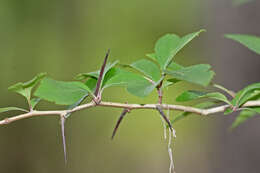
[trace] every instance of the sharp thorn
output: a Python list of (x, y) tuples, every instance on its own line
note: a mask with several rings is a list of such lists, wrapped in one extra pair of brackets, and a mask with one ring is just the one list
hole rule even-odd
[(124, 117), (129, 111), (128, 109), (124, 109), (122, 113), (121, 113), (119, 118), (113, 131), (111, 139), (112, 141), (114, 137), (120, 124)]
[(160, 114), (161, 115), (168, 125), (171, 131), (173, 132), (173, 129), (171, 124), (169, 120), (164, 113), (161, 107), (157, 105), (156, 108)]
[(65, 124), (65, 117), (61, 116), (61, 125), (62, 139), (63, 144), (64, 158), (65, 164), (67, 164), (67, 158), (66, 145), (65, 130), (64, 126)]
[(107, 62), (108, 57), (110, 52), (110, 50), (109, 48), (104, 59), (104, 61), (101, 67), (98, 79), (96, 86), (96, 89), (94, 95), (97, 96), (100, 94), (100, 90), (101, 84), (103, 78), (104, 72)]

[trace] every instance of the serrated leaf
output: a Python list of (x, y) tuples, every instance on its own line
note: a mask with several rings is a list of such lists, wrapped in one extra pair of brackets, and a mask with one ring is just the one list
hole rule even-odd
[[(180, 113), (175, 115), (171, 121), (171, 124), (175, 123), (180, 120), (192, 114), (191, 112), (182, 112)], [(198, 104), (193, 107), (203, 109), (208, 108), (216, 104), (217, 103), (211, 102), (205, 102)]]
[(23, 96), (29, 101), (31, 96), (31, 91), (36, 84), (37, 86), (37, 83), (43, 79), (47, 74), (45, 73), (41, 73), (37, 75), (33, 78), (33, 79), (27, 82), (21, 83), (23, 82), (20, 82), (16, 84), (9, 87), (8, 90), (11, 91), (15, 92)]
[(155, 49), (155, 57), (160, 65), (162, 70), (166, 70), (167, 66), (171, 63), (175, 55), (186, 45), (193, 39), (197, 36), (202, 32), (206, 30), (200, 30), (200, 31), (189, 34), (181, 38), (178, 36), (174, 34), (167, 34), (162, 37), (156, 42)]
[(211, 66), (207, 64), (197, 64), (199, 65), (195, 65), (187, 67), (182, 68), (178, 70), (176, 70), (166, 71), (166, 73), (179, 80), (181, 80), (204, 86), (207, 86), (211, 81), (215, 73), (211, 70)]
[(14, 107), (6, 107), (4, 108), (0, 108), (0, 113), (2, 113), (10, 111), (20, 111), (27, 112), (29, 111), (22, 108)]
[(232, 124), (231, 128), (235, 128), (246, 121), (248, 119), (254, 116), (258, 113), (259, 115), (260, 111), (260, 107), (255, 107), (257, 108), (249, 108), (251, 109), (241, 111), (241, 113), (237, 116), (235, 120)]
[(71, 82), (57, 81), (50, 78), (45, 78), (45, 79), (41, 81), (40, 85), (36, 91), (34, 95), (38, 97), (48, 101), (55, 102), (56, 104), (65, 105), (70, 105), (76, 103), (81, 98), (85, 95), (89, 93), (93, 96), (91, 89), (90, 89), (84, 84), (80, 82), (76, 82), (76, 81)]
[(193, 99), (207, 98), (216, 100), (224, 102), (231, 105), (230, 101), (226, 98), (226, 96), (221, 93), (217, 92), (208, 93), (199, 91), (186, 91), (184, 92), (176, 98), (176, 101), (181, 102), (195, 100)]
[(240, 43), (248, 48), (258, 54), (260, 54), (260, 37), (255, 36), (251, 35), (234, 34), (226, 34), (225, 37), (231, 39)]
[(150, 61), (145, 59), (140, 59), (142, 60), (139, 60), (131, 64), (130, 66), (135, 69), (142, 73), (147, 77), (154, 81), (155, 82), (159, 81), (161, 77), (160, 70), (157, 65)]

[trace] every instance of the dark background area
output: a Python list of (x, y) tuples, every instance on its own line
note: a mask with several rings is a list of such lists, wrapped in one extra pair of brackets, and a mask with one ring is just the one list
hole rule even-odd
[[(55, 0), (1, 0), (0, 5), (0, 107), (12, 106), (26, 107), (25, 100), (16, 94), (7, 91), (8, 86), (20, 81), (27, 81), (40, 72), (48, 72), (49, 76), (59, 80), (71, 81), (78, 73), (94, 71), (100, 66), (107, 49), (111, 48), (110, 62), (117, 59), (124, 63), (130, 63), (153, 51), (154, 44), (158, 38), (166, 33), (175, 33), (179, 35), (184, 35), (203, 28), (208, 31), (202, 34), (181, 51), (176, 57), (177, 62), (184, 65), (189, 65), (199, 63), (210, 63), (217, 74), (214, 81), (230, 89), (236, 91), (253, 82), (259, 82), (259, 69), (260, 63), (259, 56), (237, 43), (222, 37), (227, 33), (234, 33), (251, 34), (260, 36), (259, 24), (260, 12), (260, 1), (255, 1), (239, 6), (234, 6), (230, 0), (185, 0), (181, 1), (173, 0), (137, 0), (127, 1), (113, 0), (109, 1), (101, 0), (92, 1), (88, 0), (63, 1)], [(168, 172), (169, 161), (167, 150), (167, 144), (163, 139), (163, 130), (160, 118), (155, 111), (143, 110), (134, 111), (125, 118), (114, 141), (110, 140), (111, 133), (121, 110), (109, 108), (94, 108), (75, 113), (66, 121), (66, 130), (68, 154), (68, 165), (64, 164), (61, 136), (58, 117), (36, 117), (16, 122), (0, 128), (0, 162), (1, 172), (37, 173), (56, 172), (92, 172), (96, 173), (111, 172), (151, 172)], [(175, 124), (177, 135), (175, 142), (173, 156), (177, 173), (217, 173), (221, 172), (234, 173), (260, 173), (260, 151), (259, 118), (255, 117), (231, 132), (229, 128), (236, 114), (226, 117), (220, 114), (208, 117), (192, 116)], [(122, 88), (110, 88), (104, 94), (104, 100), (134, 103), (150, 103), (155, 102), (156, 92), (143, 100), (129, 94)], [(194, 87), (187, 84), (179, 84), (166, 91), (165, 102), (173, 104), (177, 93)], [(65, 108), (42, 101), (37, 108), (43, 110)], [(19, 113), (13, 112), (6, 114), (0, 114), (2, 118)]]

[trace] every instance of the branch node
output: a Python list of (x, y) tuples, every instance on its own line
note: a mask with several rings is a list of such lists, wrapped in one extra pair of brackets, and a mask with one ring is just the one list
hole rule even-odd
[(101, 95), (96, 96), (94, 99), (93, 97), (93, 101), (96, 106), (100, 104), (101, 102)]

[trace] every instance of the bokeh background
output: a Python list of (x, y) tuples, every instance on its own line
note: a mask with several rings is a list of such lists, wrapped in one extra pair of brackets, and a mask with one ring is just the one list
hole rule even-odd
[[(107, 49), (111, 48), (111, 61), (118, 59), (123, 63), (130, 63), (152, 52), (155, 41), (165, 33), (174, 33), (182, 35), (204, 28), (208, 31), (202, 34), (177, 55), (176, 60), (179, 64), (188, 65), (199, 63), (211, 63), (216, 73), (214, 81), (236, 91), (253, 82), (259, 82), (260, 63), (259, 56), (240, 45), (223, 37), (224, 33), (238, 33), (260, 35), (260, 1), (254, 1), (239, 6), (232, 4), (232, 0), (133, 0), (129, 1), (115, 0), (74, 0), (0, 0), (0, 107), (13, 106), (26, 107), (25, 100), (16, 94), (7, 91), (7, 87), (19, 81), (27, 81), (40, 72), (48, 72), (49, 76), (59, 80), (72, 80), (77, 73), (94, 71), (100, 66)], [(155, 111), (147, 110), (134, 111), (126, 117), (121, 125), (115, 140), (110, 140), (111, 133), (121, 110), (109, 108), (95, 108), (75, 113), (66, 122), (66, 129), (68, 156), (68, 165), (64, 164), (59, 118), (55, 117), (37, 117), (16, 122), (0, 128), (0, 162), (1, 172), (7, 173), (86, 172), (101, 173), (105, 172), (136, 173), (147, 172), (151, 173), (168, 172), (169, 162), (167, 150), (167, 143), (163, 138), (163, 130), (160, 118)], [(228, 129), (237, 114), (225, 117), (221, 114), (208, 117), (191, 116), (175, 124), (177, 135), (174, 146), (174, 160), (177, 173), (217, 173), (221, 172), (234, 173), (260, 173), (260, 138), (259, 127), (260, 119), (256, 117), (243, 124), (231, 133)], [(104, 94), (104, 100), (109, 100), (133, 103), (144, 103), (155, 102), (156, 92), (143, 100), (130, 95), (123, 88), (110, 88)], [(177, 93), (195, 87), (187, 84), (179, 84), (167, 90), (164, 101), (168, 103), (173, 103)], [(43, 101), (37, 108), (42, 110), (64, 108)], [(18, 113), (1, 114), (2, 118), (13, 115)]]

